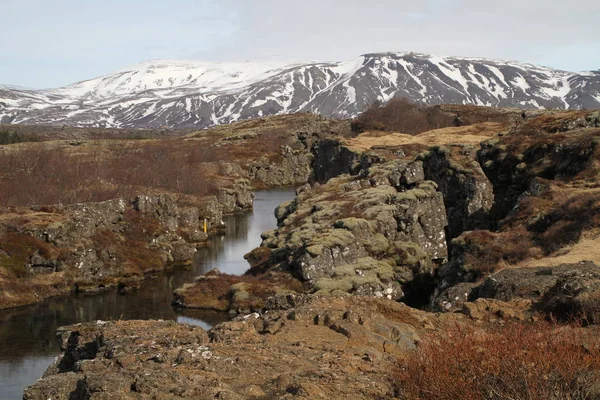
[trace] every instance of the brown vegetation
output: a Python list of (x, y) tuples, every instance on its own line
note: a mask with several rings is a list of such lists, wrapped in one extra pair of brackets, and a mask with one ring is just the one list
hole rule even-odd
[(600, 339), (594, 331), (574, 326), (556, 326), (544, 323), (530, 324), (515, 324), (489, 329), (457, 327), (448, 331), (424, 338), (420, 347), (401, 362), (396, 376), (398, 393), (403, 399), (440, 400), (497, 400), (520, 399), (540, 400), (555, 399), (595, 399), (599, 395), (600, 365)]
[[(504, 220), (498, 233), (484, 230), (469, 232), (456, 239), (453, 244), (462, 247), (465, 265), (479, 277), (481, 277), (500, 269), (516, 265), (546, 265), (531, 260), (539, 259), (547, 261), (553, 255), (566, 247), (573, 246), (588, 232), (597, 232), (600, 227), (600, 191), (596, 190), (581, 191), (571, 187), (554, 187), (549, 192), (539, 196), (524, 197), (518, 204), (519, 212), (511, 214)], [(570, 259), (573, 263), (581, 260)], [(569, 262), (563, 256), (563, 262)], [(585, 260), (591, 257), (583, 256)]]
[(4, 136), (17, 138), (20, 140), (14, 141), (9, 141), (5, 143), (0, 139), (0, 144), (40, 141), (69, 140), (106, 140), (117, 139), (124, 140), (151, 139), (177, 137), (191, 133), (192, 129), (148, 129), (126, 128), (96, 128), (90, 127), (82, 128), (78, 128), (66, 126), (14, 124), (4, 124), (0, 126), (0, 138)]
[(26, 267), (31, 257), (37, 253), (45, 258), (50, 258), (52, 251), (51, 246), (43, 242), (28, 235), (11, 232), (7, 232), (0, 236), (0, 267), (4, 268), (16, 277), (21, 278), (28, 274)]
[(412, 135), (400, 133), (386, 133), (379, 131), (369, 131), (362, 133), (354, 138), (344, 140), (344, 144), (351, 149), (357, 151), (365, 151), (377, 147), (401, 146), (406, 153), (406, 147), (412, 145), (419, 145), (422, 151), (432, 146), (446, 145), (454, 143), (478, 145), (484, 140), (492, 137), (502, 130), (502, 126), (500, 123), (492, 122), (488, 122), (467, 126), (442, 128)]
[(258, 310), (264, 307), (268, 298), (281, 293), (304, 293), (303, 284), (289, 274), (285, 273), (270, 272), (266, 274), (257, 275), (247, 274), (240, 276), (225, 274), (215, 274), (211, 272), (192, 285), (187, 285), (175, 292), (175, 304), (191, 308), (209, 309), (223, 311), (242, 309), (248, 311)]
[(408, 134), (416, 134), (427, 131), (451, 126), (455, 126), (455, 120), (453, 116), (446, 114), (438, 107), (427, 107), (412, 103), (406, 99), (401, 99), (395, 98), (383, 105), (378, 102), (375, 103), (354, 120), (352, 124), (353, 131), (358, 132), (363, 132), (369, 130), (373, 130), (393, 132), (398, 132)]
[[(187, 131), (170, 132), (160, 131), (83, 129), (65, 128), (65, 135), (59, 127), (46, 127), (10, 126), (9, 140), (15, 135), (17, 143), (0, 147), (0, 206), (19, 206), (65, 204), (108, 200), (119, 197), (128, 198), (141, 193), (166, 192), (195, 197), (215, 194), (218, 188), (231, 184), (233, 180), (225, 169), (224, 164), (237, 163), (242, 169), (259, 160), (265, 163), (280, 161), (284, 151), (292, 151), (286, 145), (299, 145), (295, 133), (328, 132), (345, 133), (348, 124), (306, 114), (252, 120), (195, 132), (181, 138), (168, 138), (172, 135), (181, 135)], [(42, 134), (45, 141), (34, 143), (22, 143)], [(153, 138), (146, 140), (130, 140), (137, 134)], [(71, 140), (49, 140), (57, 138), (71, 138)]]
[(207, 179), (201, 166), (203, 162), (210, 161), (211, 156), (206, 150), (191, 148), (184, 154), (179, 153), (176, 142), (166, 140), (159, 141), (98, 143), (82, 148), (72, 148), (54, 144), (37, 143), (13, 148), (0, 154), (0, 184), (3, 189), (0, 194), (0, 205), (26, 206), (31, 205), (69, 204), (73, 203), (101, 201), (119, 197), (129, 198), (138, 193), (157, 189), (189, 195), (200, 196), (217, 192), (214, 184)]

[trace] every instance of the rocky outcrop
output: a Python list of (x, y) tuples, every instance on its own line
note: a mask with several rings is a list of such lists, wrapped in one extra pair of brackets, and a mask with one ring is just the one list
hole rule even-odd
[(493, 187), (482, 170), (476, 158), (477, 152), (473, 145), (437, 146), (419, 156), (423, 161), (425, 177), (438, 185), (438, 190), (443, 193), (445, 205), (449, 223), (447, 239), (451, 240), (465, 231), (477, 229), (488, 229), (490, 225), (490, 213), (494, 200)]
[(222, 213), (232, 213), (242, 211), (247, 211), (252, 209), (253, 205), (254, 194), (251, 191), (250, 181), (239, 179), (234, 182), (232, 187), (221, 188), (217, 195), (217, 200), (222, 209)]
[(585, 129), (595, 127), (595, 122), (588, 124), (576, 122), (590, 118), (596, 118), (589, 115), (577, 119), (544, 117), (536, 119), (514, 131), (506, 137), (494, 138), (482, 143), (477, 156), (485, 174), (493, 185), (495, 196), (495, 203), (492, 211), (494, 220), (499, 221), (507, 216), (517, 204), (520, 196), (529, 189), (535, 179), (543, 179), (569, 181), (589, 168), (595, 169), (592, 163), (597, 151), (596, 129)]
[(36, 384), (26, 389), (24, 399), (30, 400), (95, 399), (113, 398), (128, 399), (156, 398), (167, 399), (206, 398), (231, 399), (281, 398), (330, 399), (359, 399), (390, 398), (394, 396), (392, 376), (398, 357), (415, 348), (423, 334), (439, 329), (449, 323), (465, 320), (449, 314), (438, 316), (412, 309), (404, 305), (381, 299), (333, 297), (280, 296), (272, 299), (266, 314), (251, 314), (220, 325), (207, 332), (199, 327), (167, 321), (100, 321), (61, 328), (59, 332), (63, 353)]
[(330, 179), (343, 174), (356, 175), (360, 170), (368, 167), (371, 163), (368, 157), (357, 152), (353, 151), (336, 139), (326, 139), (314, 144), (312, 149), (313, 157), (310, 179), (311, 182), (325, 183)]
[(299, 186), (307, 182), (311, 172), (310, 166), (312, 161), (312, 156), (307, 150), (294, 150), (288, 146), (284, 146), (282, 150), (282, 155), (281, 159), (274, 162), (265, 158), (252, 164), (248, 169), (247, 175), (249, 179), (259, 182), (266, 187), (274, 187)]
[(304, 292), (304, 285), (290, 274), (274, 271), (256, 277), (250, 274), (239, 276), (222, 274), (216, 268), (206, 274), (196, 278), (196, 282), (187, 284), (174, 291), (172, 304), (177, 307), (201, 309), (219, 311), (228, 311), (234, 314), (246, 314), (262, 310), (270, 297), (291, 294), (300, 294)]
[(356, 178), (345, 175), (329, 180), (327, 184), (301, 188), (296, 199), (279, 207), (275, 212), (280, 222), (277, 230), (263, 234), (263, 247), (270, 250), (269, 260), (261, 267), (285, 269), (309, 284), (315, 293), (348, 293), (378, 296), (399, 299), (407, 295), (402, 286), (412, 281), (419, 275), (433, 275), (436, 263), (448, 257), (444, 229), (447, 224), (442, 195), (436, 189), (435, 182), (425, 181), (421, 162), (405, 162), (400, 160), (362, 170)]
[(524, 300), (530, 313), (534, 311), (540, 311), (561, 319), (581, 319), (588, 323), (598, 323), (600, 316), (600, 267), (591, 262), (584, 261), (574, 264), (565, 264), (549, 267), (533, 267), (506, 269), (490, 275), (478, 284), (462, 284), (454, 286), (437, 298), (436, 303), (439, 308), (448, 311), (462, 309), (468, 301), (479, 301), (483, 299), (493, 299), (505, 302)]
[[(137, 287), (139, 281), (149, 274), (172, 266), (190, 263), (196, 251), (196, 247), (205, 244), (208, 237), (203, 225), (206, 218), (209, 233), (223, 228), (222, 213), (252, 208), (252, 195), (247, 185), (242, 182), (229, 189), (223, 189), (219, 196), (207, 199), (200, 207), (181, 205), (169, 194), (138, 195), (130, 201), (118, 199), (101, 202), (48, 207), (34, 207), (24, 211), (18, 210), (1, 213), (0, 236), (0, 260), (11, 272), (21, 277), (0, 291), (0, 309), (39, 301), (46, 297), (62, 294), (73, 290), (91, 292), (117, 286), (124, 290)], [(22, 214), (29, 216), (24, 222)]]

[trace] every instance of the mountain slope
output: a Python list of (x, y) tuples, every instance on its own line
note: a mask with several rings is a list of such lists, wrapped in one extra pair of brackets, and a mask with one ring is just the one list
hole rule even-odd
[(518, 62), (456, 57), (442, 57), (413, 53), (378, 53), (363, 55), (352, 61), (327, 63), (311, 62), (293, 64), (277, 63), (214, 63), (187, 61), (157, 61), (144, 63), (98, 78), (55, 89), (35, 91), (0, 85), (0, 123), (41, 123), (77, 126), (138, 127), (205, 127), (263, 116), (308, 111), (334, 117), (354, 117), (376, 100), (386, 101), (393, 97), (404, 97), (426, 104), (454, 103), (526, 108), (600, 108), (600, 72), (572, 73)]

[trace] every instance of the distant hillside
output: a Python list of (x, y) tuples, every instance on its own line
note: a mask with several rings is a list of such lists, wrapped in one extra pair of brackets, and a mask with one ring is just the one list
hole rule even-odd
[(29, 90), (0, 85), (0, 123), (51, 124), (85, 127), (168, 128), (202, 128), (250, 118), (298, 112), (311, 112), (333, 117), (354, 117), (377, 99), (384, 102), (397, 96), (425, 104), (467, 104), (524, 108), (593, 109), (600, 108), (600, 71), (580, 73), (566, 72), (519, 62), (453, 57), (442, 57), (413, 53), (380, 53), (364, 55), (348, 62), (262, 63), (213, 63), (190, 61), (155, 61), (144, 63), (98, 78), (51, 90)]

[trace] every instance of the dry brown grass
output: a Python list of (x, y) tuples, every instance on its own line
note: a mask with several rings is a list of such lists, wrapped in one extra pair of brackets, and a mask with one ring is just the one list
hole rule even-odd
[(513, 265), (507, 265), (506, 268), (523, 267), (554, 266), (562, 264), (570, 264), (579, 262), (583, 260), (591, 260), (600, 266), (600, 233), (596, 230), (582, 233), (582, 238), (576, 243), (570, 243), (559, 249), (549, 256), (534, 259), (530, 259)]
[[(229, 185), (234, 178), (226, 176), (222, 167), (223, 163), (237, 163), (243, 168), (259, 160), (270, 162), (280, 162), (284, 145), (298, 145), (295, 133), (329, 132), (343, 134), (349, 132), (349, 123), (306, 114), (300, 114), (252, 120), (196, 132), (181, 138), (138, 140), (59, 140), (34, 143), (21, 143), (4, 146), (0, 150), (0, 205), (22, 206), (101, 201), (118, 197), (128, 198), (140, 193), (167, 192), (179, 194), (182, 198), (215, 194), (219, 187)], [(99, 136), (122, 137), (127, 134), (111, 131), (102, 136), (100, 131)]]
[(573, 263), (585, 260), (600, 261), (600, 250), (594, 247), (600, 240), (598, 233), (600, 229), (600, 189), (578, 189), (571, 186), (561, 187), (554, 185), (549, 191), (540, 196), (523, 198), (517, 207), (519, 211), (506, 218), (498, 232), (480, 231), (468, 232), (455, 242), (464, 249), (464, 260), (469, 269), (483, 276), (498, 270), (518, 266), (533, 266), (556, 265), (563, 263)]
[[(258, 310), (264, 307), (268, 298), (279, 293), (304, 293), (303, 283), (286, 273), (271, 272), (258, 275), (248, 274), (237, 276), (226, 274), (204, 277), (195, 284), (187, 286), (175, 292), (175, 296), (189, 308), (213, 309), (219, 311), (226, 311), (233, 307), (242, 307), (246, 309)], [(235, 292), (242, 288), (248, 294), (242, 298), (234, 298)]]
[(597, 399), (599, 394), (597, 383), (600, 378), (600, 338), (596, 332), (575, 326), (557, 326), (545, 323), (529, 324), (515, 324), (487, 329), (458, 327), (424, 338), (419, 348), (400, 362), (395, 384), (400, 397), (407, 400), (504, 400), (515, 399), (546, 400), (550, 399), (573, 400)]
[(55, 250), (48, 244), (28, 235), (12, 232), (6, 232), (0, 236), (0, 270), (4, 269), (9, 273), (18, 278), (22, 278), (28, 274), (26, 266), (32, 256), (37, 253), (45, 258), (51, 258)]
[(208, 148), (190, 145), (186, 148), (182, 141), (168, 140), (150, 141), (130, 141), (94, 142), (79, 146), (70, 146), (62, 142), (50, 142), (23, 144), (11, 146), (9, 150), (0, 152), (0, 184), (3, 189), (0, 195), (0, 205), (26, 206), (33, 205), (68, 204), (82, 202), (101, 201), (119, 197), (129, 198), (141, 192), (166, 191), (187, 195), (200, 196), (216, 193), (216, 188), (203, 167), (211, 162), (213, 156)]
[(344, 140), (344, 144), (354, 151), (365, 151), (377, 146), (392, 146), (421, 145), (429, 147), (456, 143), (477, 145), (483, 141), (492, 137), (502, 130), (502, 124), (494, 122), (487, 122), (474, 125), (457, 127), (452, 127), (437, 129), (414, 135), (402, 133), (390, 133), (379, 131), (367, 131), (354, 138)]

